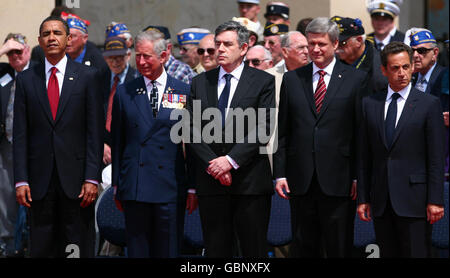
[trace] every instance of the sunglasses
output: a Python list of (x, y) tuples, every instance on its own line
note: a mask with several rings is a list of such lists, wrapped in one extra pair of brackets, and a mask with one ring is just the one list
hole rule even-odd
[(210, 55), (214, 55), (215, 53), (215, 48), (208, 48), (206, 49), (202, 48), (198, 48), (197, 50), (197, 54), (201, 56), (204, 55), (205, 51), (206, 52)]
[(247, 63), (248, 66), (250, 63), (255, 66), (258, 66), (268, 59), (261, 59), (263, 60), (255, 59), (248, 59), (244, 62)]
[(432, 50), (433, 50), (433, 48), (429, 48), (422, 47), (418, 48), (413, 48), (413, 51), (417, 51), (418, 53), (418, 54), (422, 55), (427, 53)]

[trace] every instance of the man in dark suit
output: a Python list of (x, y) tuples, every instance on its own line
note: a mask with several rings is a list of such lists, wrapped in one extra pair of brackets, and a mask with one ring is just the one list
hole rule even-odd
[(284, 74), (281, 88), (278, 119), (278, 150), (274, 156), (274, 175), (277, 180), (276, 191), (283, 198), (290, 199), (293, 243), (291, 256), (312, 257), (320, 257), (322, 247), (325, 251), (327, 257), (341, 257), (348, 256), (349, 224), (352, 201), (356, 196), (355, 140), (360, 110), (360, 101), (363, 93), (367, 93), (363, 87), (367, 74), (342, 63), (334, 57), (338, 44), (339, 29), (336, 24), (327, 18), (316, 18), (307, 27), (308, 52), (313, 63)]
[(103, 93), (104, 109), (106, 122), (105, 126), (104, 149), (103, 162), (106, 166), (111, 163), (111, 148), (110, 148), (112, 141), (110, 132), (111, 128), (112, 112), (113, 100), (117, 87), (122, 84), (132, 80), (136, 78), (138, 74), (134, 68), (130, 66), (128, 62), (131, 55), (124, 39), (118, 36), (114, 37), (110, 37), (105, 40), (103, 55), (109, 69), (104, 73), (102, 87)]
[[(237, 22), (230, 21), (220, 25), (215, 32), (215, 44), (219, 68), (201, 74), (193, 79), (188, 107), (191, 117), (191, 132), (195, 133), (192, 143), (188, 145), (196, 156), (195, 164), (196, 192), (198, 196), (204, 241), (207, 257), (233, 257), (233, 240), (236, 233), (243, 257), (267, 257), (267, 234), (273, 190), (270, 165), (267, 154), (260, 152), (267, 143), (258, 139), (253, 142), (249, 140), (250, 134), (259, 128), (266, 128), (270, 127), (269, 110), (274, 107), (274, 77), (268, 73), (249, 67), (243, 63), (248, 47), (249, 31)], [(236, 108), (247, 109), (255, 112), (261, 109), (266, 113), (266, 117), (257, 118), (258, 123), (252, 123), (248, 120), (238, 121), (232, 111)], [(195, 122), (195, 114), (201, 115), (204, 111), (216, 112), (212, 120)], [(219, 139), (200, 138), (201, 132), (198, 128), (204, 129), (214, 125), (214, 131), (209, 135)], [(236, 123), (244, 125), (242, 134), (236, 134)], [(231, 131), (228, 127), (235, 127)]]
[(180, 245), (182, 241), (185, 203), (188, 186), (188, 178), (182, 144), (173, 142), (170, 134), (172, 126), (178, 121), (170, 119), (171, 112), (175, 109), (181, 109), (185, 106), (189, 92), (188, 85), (169, 76), (164, 69), (164, 62), (167, 56), (167, 42), (160, 32), (150, 30), (139, 34), (135, 39), (136, 65), (142, 76), (119, 86), (114, 98), (111, 134), (112, 134), (112, 169), (113, 175), (112, 184), (117, 187), (115, 196), (119, 209), (124, 208), (128, 257), (174, 258), (180, 255)]
[(373, 216), (377, 242), (380, 248), (381, 257), (428, 257), (430, 253), (432, 224), (444, 216), (443, 199), (444, 167), (444, 125), (440, 101), (437, 97), (423, 93), (412, 87), (410, 81), (413, 70), (413, 51), (406, 45), (400, 42), (394, 42), (387, 45), (381, 53), (383, 74), (388, 78), (389, 88), (382, 93), (365, 98), (363, 102), (363, 121), (360, 135), (361, 143), (358, 195), (358, 213), (361, 220), (370, 221)]
[(20, 204), (30, 208), (31, 257), (60, 257), (68, 255), (86, 257), (92, 257), (94, 253), (95, 234), (94, 225), (94, 202), (97, 195), (97, 186), (100, 180), (103, 136), (102, 96), (98, 93), (97, 71), (69, 60), (65, 54), (66, 45), (71, 38), (67, 23), (58, 17), (49, 17), (43, 21), (40, 27), (38, 40), (45, 53), (45, 63), (36, 66), (18, 75), (16, 81), (16, 91), (14, 107), (13, 149), (14, 161), (14, 178), (16, 186), (16, 198)]
[(399, 41), (403, 42), (405, 37), (404, 33), (396, 29), (394, 20), (396, 16), (400, 14), (400, 6), (402, 2), (401, 0), (371, 0), (367, 2), (367, 8), (369, 12), (371, 17), (371, 21), (374, 32), (369, 34), (366, 38), (373, 43), (375, 48), (380, 51), (389, 43), (395, 41)]
[(440, 97), (441, 97), (441, 85), (443, 73), (445, 68), (439, 65), (437, 61), (439, 53), (439, 49), (435, 39), (431, 31), (424, 29), (418, 28), (411, 30), (410, 41), (410, 46), (414, 52), (413, 56), (414, 68), (414, 72), (412, 78), (412, 86), (413, 86), (420, 91)]

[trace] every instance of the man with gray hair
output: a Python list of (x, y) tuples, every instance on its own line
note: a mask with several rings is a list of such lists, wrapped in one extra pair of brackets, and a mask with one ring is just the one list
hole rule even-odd
[(182, 109), (185, 106), (189, 92), (189, 86), (167, 74), (164, 68), (164, 63), (168, 55), (167, 42), (159, 31), (150, 30), (141, 33), (135, 38), (136, 61), (137, 68), (142, 76), (119, 86), (114, 97), (111, 128), (112, 140), (112, 184), (115, 188), (116, 205), (124, 211), (125, 219), (128, 256), (134, 258), (171, 258), (179, 256), (182, 239), (185, 203), (188, 184), (185, 161), (182, 143), (174, 144), (170, 138), (170, 130), (175, 121), (170, 121), (170, 114), (175, 107)]
[(273, 63), (271, 54), (269, 50), (260, 45), (255, 45), (249, 49), (247, 53), (245, 62), (251, 67), (253, 67), (261, 70), (265, 70), (273, 67)]
[(349, 226), (349, 212), (352, 202), (356, 197), (356, 185), (355, 144), (358, 121), (360, 117), (360, 103), (364, 91), (363, 84), (366, 74), (342, 63), (334, 57), (338, 44), (339, 29), (335, 23), (324, 17), (320, 17), (313, 20), (306, 29), (309, 56), (312, 61), (309, 65), (285, 73), (281, 87), (278, 120), (278, 150), (274, 155), (274, 176), (276, 180), (276, 191), (283, 198), (290, 200), (291, 212), (291, 219), (293, 226), (293, 243), (290, 256), (311, 257), (342, 257), (349, 256), (348, 240)]
[[(199, 75), (193, 79), (190, 98), (187, 107), (192, 119), (192, 115), (201, 114), (207, 109), (216, 111), (218, 116), (200, 123), (202, 129), (214, 125), (211, 137), (220, 137), (219, 141), (208, 143), (202, 138), (200, 143), (192, 143), (187, 146), (196, 154), (195, 167), (196, 189), (198, 197), (200, 214), (207, 257), (234, 257), (233, 242), (236, 233), (243, 257), (267, 257), (267, 234), (273, 190), (269, 161), (267, 154), (260, 153), (260, 149), (266, 144), (257, 138), (256, 143), (249, 140), (250, 134), (259, 128), (266, 128), (266, 135), (270, 125), (270, 108), (274, 108), (274, 78), (269, 74), (250, 67), (243, 62), (248, 49), (249, 31), (237, 22), (229, 21), (220, 25), (215, 32), (215, 45), (219, 67)], [(238, 122), (245, 127), (236, 135), (238, 118), (234, 111), (236, 108), (251, 111), (265, 110), (266, 118), (256, 118), (257, 125), (249, 121), (249, 116)], [(191, 125), (191, 132), (195, 134), (200, 131)], [(200, 110), (195, 102), (201, 102)], [(223, 143), (226, 137), (227, 144)]]

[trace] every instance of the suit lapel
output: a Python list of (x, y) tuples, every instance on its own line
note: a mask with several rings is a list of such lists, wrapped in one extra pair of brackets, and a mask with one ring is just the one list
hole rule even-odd
[(47, 116), (47, 118), (52, 126), (54, 125), (54, 122), (48, 98), (47, 90), (46, 85), (46, 81), (45, 64), (43, 63), (38, 66), (34, 68), (34, 72), (33, 79), (35, 91), (36, 94), (39, 102), (40, 103), (45, 115)]
[(218, 105), (218, 96), (217, 92), (219, 73), (219, 68), (216, 68), (216, 69), (206, 72), (207, 85), (206, 86), (206, 92), (208, 107), (217, 107)]
[(336, 63), (333, 70), (330, 81), (327, 87), (327, 91), (326, 91), (322, 106), (322, 107), (318, 116), (318, 121), (326, 111), (330, 102), (331, 102), (334, 97), (338, 91), (345, 78), (346, 78), (345, 73), (345, 69), (342, 69), (341, 66), (340, 62), (336, 59)]
[(143, 76), (139, 78), (135, 80), (137, 81), (130, 84), (131, 88), (130, 93), (134, 95), (133, 100), (138, 109), (138, 110), (141, 114), (142, 117), (149, 127), (150, 126), (151, 126), (153, 121), (153, 117), (147, 90), (146, 89), (146, 85)]
[(55, 122), (56, 124), (61, 117), (61, 116), (68, 102), (73, 91), (74, 86), (76, 83), (79, 77), (77, 71), (76, 73), (76, 68), (73, 61), (69, 59), (68, 59), (64, 76), (64, 78), (62, 86), (61, 93), (58, 105)]
[(418, 99), (416, 94), (418, 94), (423, 93), (414, 88), (412, 88), (408, 97), (406, 101), (402, 112), (399, 119), (394, 133), (394, 137), (392, 143), (391, 148), (393, 147), (407, 121), (411, 119), (414, 113)]
[(377, 121), (377, 125), (379, 130), (379, 134), (383, 143), (387, 150), (387, 148), (388, 148), (385, 135), (385, 104), (387, 95), (387, 91), (383, 91), (385, 92), (381, 93), (377, 102), (376, 113)]
[(297, 69), (297, 74), (298, 74), (300, 79), (303, 80), (303, 88), (306, 95), (307, 96), (305, 96), (309, 104), (312, 113), (316, 118), (317, 116), (316, 107), (314, 99), (313, 83), (312, 72), (313, 70), (312, 63), (306, 66), (308, 67), (304, 76), (300, 75), (298, 70)]
[(436, 80), (439, 76), (443, 68), (442, 69), (440, 65), (436, 65), (431, 75), (427, 85), (426, 93), (430, 93), (431, 95), (432, 84), (433, 86), (436, 81)]
[(253, 76), (250, 71), (249, 73), (248, 66), (244, 64), (244, 68), (243, 70), (237, 86), (229, 107), (232, 108), (236, 108), (238, 105), (241, 98), (246, 95), (246, 93), (249, 89)]

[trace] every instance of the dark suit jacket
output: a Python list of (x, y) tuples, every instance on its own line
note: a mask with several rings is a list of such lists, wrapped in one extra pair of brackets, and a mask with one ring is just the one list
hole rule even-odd
[(103, 119), (102, 98), (99, 92), (97, 71), (68, 59), (56, 117), (53, 121), (48, 98), (46, 86), (45, 67), (42, 63), (28, 70), (18, 74), (16, 81), (16, 91), (14, 109), (13, 151), (14, 159), (14, 177), (15, 183), (25, 181), (29, 183), (33, 200), (40, 200), (45, 196), (52, 176), (52, 171), (56, 169), (63, 189), (68, 198), (76, 199), (80, 193), (82, 185), (85, 180), (92, 180), (101, 181), (101, 163), (103, 155)]
[[(431, 74), (425, 93), (435, 95), (433, 96), (440, 97), (441, 95), (441, 88), (442, 78), (445, 71), (445, 68), (441, 66), (437, 63)], [(414, 73), (411, 81), (413, 86), (415, 86), (418, 79), (419, 73)]]
[[(173, 203), (180, 200), (182, 195), (186, 193), (188, 186), (188, 178), (186, 172), (186, 166), (181, 143), (173, 143), (170, 136), (171, 128), (178, 121), (170, 120), (171, 108), (164, 108), (161, 102), (157, 118), (153, 117), (148, 94), (138, 94), (139, 89), (146, 91), (146, 87), (143, 76), (119, 86), (114, 97), (112, 127), (111, 131), (112, 137), (112, 163), (113, 175), (112, 184), (118, 186), (117, 199), (124, 201), (135, 201), (149, 203)], [(189, 85), (168, 76), (165, 93), (169, 87), (173, 89), (172, 93), (187, 96), (189, 92)]]
[[(13, 82), (9, 82), (3, 86), (0, 85), (0, 141), (5, 135), (5, 126), (6, 114), (7, 106), (9, 99)], [(13, 68), (8, 64), (10, 63), (0, 63), (0, 78), (1, 78), (7, 74), (14, 80), (15, 76), (15, 72)]]
[[(402, 32), (398, 30), (397, 29), (393, 37), (392, 35), (390, 42), (389, 40), (389, 43), (395, 41), (403, 42), (405, 37), (405, 33)], [(374, 33), (373, 32), (368, 35), (368, 39), (372, 41), (374, 44), (375, 49), (378, 49), (376, 50), (381, 51), (376, 44), (374, 37)]]
[[(103, 75), (102, 85), (103, 95), (103, 99), (104, 115), (106, 121), (108, 107), (109, 95), (111, 91), (111, 88), (113, 84), (111, 82), (111, 69), (110, 71), (109, 67)], [(130, 66), (129, 65), (127, 73), (125, 77), (124, 83), (126, 83), (136, 78), (137, 78), (138, 73), (135, 69)], [(106, 129), (106, 124), (105, 127), (105, 132), (104, 139), (105, 143), (111, 146), (112, 142), (111, 134)]]
[[(254, 195), (273, 194), (271, 171), (267, 154), (260, 154), (260, 147), (267, 144), (248, 141), (249, 127), (245, 122), (244, 134), (245, 138), (242, 143), (223, 143), (214, 142), (209, 144), (204, 142), (188, 144), (192, 151), (196, 155), (195, 166), (196, 188), (198, 195), (222, 195), (227, 194)], [(258, 112), (258, 108), (266, 109), (266, 118), (260, 119), (269, 129), (270, 115), (268, 110), (275, 107), (274, 88), (275, 81), (273, 76), (265, 72), (245, 66), (229, 108), (254, 109)], [(191, 128), (192, 126), (192, 119), (196, 114), (201, 115), (208, 108), (218, 108), (217, 90), (220, 67), (203, 73), (193, 78), (191, 86), (191, 95), (187, 107), (191, 116)], [(225, 186), (205, 172), (211, 160), (228, 154), (240, 167), (236, 170), (232, 169), (232, 186)], [(193, 100), (201, 101), (201, 111), (193, 111)], [(206, 125), (212, 121), (202, 120), (201, 125), (202, 130)], [(228, 117), (226, 126), (233, 120), (233, 126), (236, 127), (236, 121)], [(233, 142), (236, 142), (236, 129), (234, 133)], [(222, 142), (224, 142), (225, 132), (222, 132)]]
[(281, 87), (278, 120), (278, 150), (274, 156), (274, 172), (275, 178), (287, 178), (291, 194), (296, 195), (306, 194), (312, 181), (313, 173), (317, 173), (317, 178), (323, 192), (330, 196), (349, 196), (352, 181), (356, 176), (355, 155), (356, 133), (360, 116), (360, 107), (362, 96), (368, 93), (364, 87), (366, 77), (366, 73), (344, 64), (337, 59), (320, 113), (317, 114), (315, 105), (312, 79), (313, 67), (312, 63), (296, 70), (285, 73)]
[(444, 126), (440, 101), (435, 97), (412, 88), (406, 102), (395, 131), (392, 145), (389, 149), (386, 144), (385, 134), (384, 113), (387, 91), (363, 99), (363, 121), (360, 136), (360, 156), (358, 184), (358, 203), (370, 203), (373, 216), (378, 217), (383, 214), (389, 196), (394, 210), (397, 215), (405, 217), (426, 217), (426, 207), (428, 203), (443, 205), (444, 161)]

